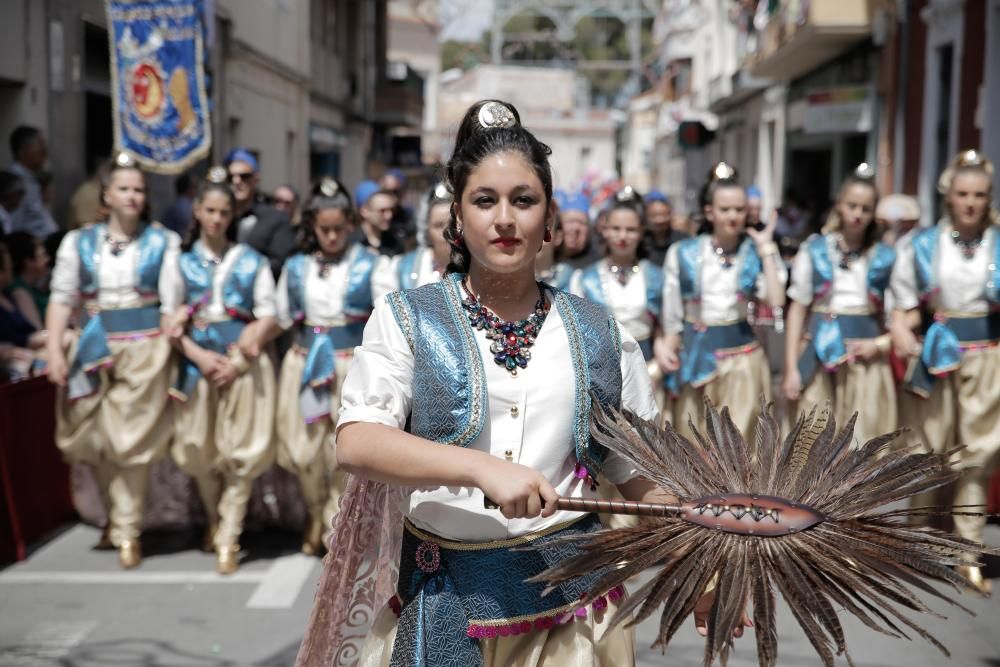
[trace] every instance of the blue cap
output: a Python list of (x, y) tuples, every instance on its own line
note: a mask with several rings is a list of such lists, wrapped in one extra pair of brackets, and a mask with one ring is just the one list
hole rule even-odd
[(658, 190), (651, 190), (644, 198), (645, 203), (661, 202), (670, 205), (670, 200), (665, 194)]
[(357, 185), (355, 191), (355, 205), (359, 207), (364, 206), (373, 195), (381, 190), (377, 182), (370, 180), (365, 180)]
[(569, 199), (569, 194), (565, 191), (561, 189), (556, 189), (553, 193), (553, 198), (560, 210), (564, 209)]
[(590, 208), (590, 200), (584, 193), (575, 193), (568, 196), (564, 206), (562, 206), (562, 211), (581, 211), (589, 216)]
[(395, 168), (387, 170), (386, 175), (395, 178), (401, 185), (405, 185), (406, 181), (406, 177), (402, 170)]
[(755, 185), (751, 185), (746, 188), (746, 194), (748, 199), (762, 199), (762, 193), (760, 189)]
[(244, 148), (236, 148), (229, 152), (224, 160), (224, 164), (227, 166), (233, 162), (238, 161), (248, 164), (255, 173), (259, 170), (259, 164), (255, 156), (248, 150)]

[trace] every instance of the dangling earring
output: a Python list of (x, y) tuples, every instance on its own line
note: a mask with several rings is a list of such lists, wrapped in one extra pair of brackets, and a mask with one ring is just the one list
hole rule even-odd
[(463, 246), (464, 242), (462, 233), (461, 229), (456, 229), (455, 235), (453, 239), (453, 245), (459, 248)]
[(552, 235), (551, 228), (546, 226), (545, 231), (543, 238), (543, 241), (547, 243), (552, 241)]

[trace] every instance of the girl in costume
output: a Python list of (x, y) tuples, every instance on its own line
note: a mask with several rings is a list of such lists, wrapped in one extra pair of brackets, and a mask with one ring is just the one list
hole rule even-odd
[[(1000, 369), (1000, 239), (1000, 217), (992, 206), (993, 164), (984, 155), (972, 150), (959, 154), (941, 176), (938, 189), (944, 197), (944, 216), (936, 226), (918, 231), (900, 252), (890, 279), (894, 305), (892, 330), (895, 353), (909, 364), (901, 398), (901, 422), (913, 430), (911, 441), (915, 448), (942, 453), (962, 444), (965, 448), (955, 456), (962, 474), (956, 484), (934, 495), (953, 493), (951, 497), (918, 497), (913, 501), (919, 505), (985, 505), (989, 478), (997, 464), (1000, 451), (1000, 383), (996, 379)], [(954, 516), (955, 529), (961, 537), (982, 542), (984, 516)], [(992, 586), (977, 566), (963, 566), (964, 574), (981, 592), (989, 592)]]
[(692, 438), (688, 425), (689, 417), (701, 423), (706, 395), (716, 406), (727, 406), (737, 427), (748, 438), (759, 414), (760, 396), (770, 396), (770, 373), (766, 357), (747, 320), (748, 306), (755, 300), (766, 302), (773, 307), (782, 307), (787, 272), (777, 256), (777, 247), (773, 241), (774, 219), (762, 230), (746, 228), (747, 202), (746, 192), (735, 179), (735, 169), (721, 162), (713, 170), (711, 179), (705, 190), (704, 213), (710, 232), (671, 245), (667, 255), (663, 293), (663, 335), (657, 342), (657, 358), (663, 370), (672, 374), (668, 379), (671, 390), (677, 397), (674, 406), (674, 423), (682, 433)]
[[(623, 627), (606, 627), (623, 591), (592, 590), (589, 576), (541, 597), (542, 585), (524, 582), (549, 563), (572, 555), (574, 549), (545, 547), (552, 538), (598, 529), (596, 516), (554, 511), (556, 496), (594, 496), (592, 481), (601, 471), (630, 498), (653, 497), (656, 488), (589, 439), (590, 400), (623, 407), (649, 419), (657, 415), (641, 350), (601, 306), (537, 283), (534, 261), (555, 215), (547, 148), (520, 125), (516, 109), (492, 99), (472, 106), (463, 120), (446, 177), (456, 200), (447, 236), (454, 246), (448, 275), (440, 282), (378, 300), (344, 387), (338, 437), (340, 464), (367, 480), (352, 482), (343, 502), (310, 627), (298, 657), (298, 665), (330, 664), (364, 644), (358, 662), (362, 665), (631, 665), (634, 659), (631, 635)], [(372, 572), (369, 547), (382, 530), (402, 531), (397, 592), (377, 616), (367, 640), (351, 634), (377, 586), (355, 585), (358, 571)], [(402, 486), (402, 521), (388, 525), (369, 510), (385, 496), (380, 483)], [(577, 614), (567, 614), (582, 598), (586, 605)]]
[(268, 259), (245, 244), (235, 242), (236, 226), (232, 224), (235, 201), (221, 168), (214, 168), (197, 194), (193, 205), (194, 223), (179, 258), (168, 270), (166, 303), (175, 314), (168, 333), (184, 357), (171, 395), (177, 400), (172, 456), (179, 467), (194, 478), (208, 518), (203, 549), (216, 552), (216, 572), (228, 575), (238, 570), (241, 532), (254, 479), (273, 463), (272, 435), (274, 430), (275, 376), (269, 356), (261, 351), (280, 331), (275, 321), (275, 287)]
[(336, 179), (325, 178), (315, 184), (300, 223), (300, 252), (287, 261), (278, 285), (278, 318), (283, 329), (296, 329), (296, 343), (285, 355), (280, 375), (277, 431), (279, 465), (297, 475), (310, 517), (303, 537), (302, 552), (317, 555), (330, 531), (344, 486), (344, 473), (337, 469), (334, 429), (340, 404), (340, 392), (356, 346), (361, 344), (363, 329), (372, 309), (372, 293), (378, 256), (371, 250), (349, 240), (357, 222), (349, 193)]
[(553, 218), (550, 241), (544, 241), (536, 259), (536, 280), (565, 291), (569, 289), (571, 280), (575, 270), (568, 264), (562, 261), (564, 235), (562, 229), (561, 214), (557, 213)]
[(895, 430), (897, 411), (895, 384), (887, 356), (892, 344), (884, 326), (883, 306), (895, 258), (894, 249), (878, 241), (880, 230), (874, 216), (878, 195), (868, 165), (863, 165), (841, 185), (833, 211), (822, 234), (809, 237), (800, 248), (794, 260), (788, 296), (792, 301), (787, 314), (786, 324), (784, 394), (791, 401), (798, 401), (799, 412), (831, 403), (837, 424), (845, 424), (856, 411), (860, 414), (854, 433), (861, 444), (876, 436)]
[[(141, 562), (140, 531), (150, 466), (164, 454), (173, 431), (168, 393), (172, 371), (170, 343), (161, 334), (161, 312), (167, 267), (176, 261), (181, 240), (176, 234), (146, 220), (146, 186), (144, 176), (130, 156), (121, 153), (112, 166), (102, 198), (110, 213), (106, 221), (67, 233), (57, 253), (46, 317), (48, 377), (58, 388), (56, 441), (68, 461), (91, 465), (109, 520), (97, 548), (117, 548), (121, 567), (133, 568)], [(67, 353), (61, 344), (74, 312), (79, 312), (80, 334)]]
[(663, 273), (661, 268), (644, 259), (645, 249), (643, 242), (645, 227), (642, 198), (630, 187), (626, 186), (616, 194), (607, 210), (607, 219), (600, 230), (606, 250), (604, 258), (573, 274), (570, 291), (574, 294), (607, 307), (618, 321), (637, 340), (647, 362), (653, 359), (652, 341), (657, 337), (663, 290)]
[(400, 289), (410, 289), (440, 280), (449, 259), (450, 246), (443, 236), (450, 216), (452, 197), (446, 185), (441, 182), (428, 195), (424, 229), (425, 235), (423, 242), (414, 250), (403, 255), (392, 257), (382, 257), (372, 279), (372, 292), (375, 299)]

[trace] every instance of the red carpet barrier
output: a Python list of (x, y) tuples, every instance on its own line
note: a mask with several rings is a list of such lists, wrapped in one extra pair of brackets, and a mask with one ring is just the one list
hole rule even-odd
[(70, 490), (69, 471), (54, 443), (55, 423), (55, 390), (43, 377), (0, 386), (0, 495), (0, 564), (25, 559), (27, 546), (75, 516)]

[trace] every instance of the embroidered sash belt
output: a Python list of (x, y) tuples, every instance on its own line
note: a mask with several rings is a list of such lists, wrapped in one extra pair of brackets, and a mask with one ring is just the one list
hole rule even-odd
[[(242, 332), (246, 325), (245, 321), (238, 319), (225, 319), (211, 322), (197, 322), (189, 329), (189, 335), (193, 341), (201, 347), (216, 353), (224, 355), (228, 353), (229, 349), (237, 343)], [(171, 397), (185, 402), (194, 390), (198, 381), (202, 376), (201, 372), (197, 365), (185, 357), (181, 362), (177, 380), (170, 392)]]
[(160, 315), (158, 306), (151, 305), (134, 308), (99, 310), (85, 310), (82, 321), (82, 328), (73, 362), (70, 366), (67, 389), (67, 397), (71, 400), (76, 400), (97, 392), (99, 382), (96, 373), (100, 368), (110, 366), (112, 362), (111, 350), (108, 345), (108, 340), (126, 340), (147, 338), (159, 334)]
[(812, 316), (809, 329), (810, 343), (799, 358), (798, 367), (803, 387), (808, 386), (815, 376), (821, 365), (827, 372), (834, 372), (847, 358), (846, 340), (864, 340), (878, 338), (883, 332), (883, 328), (876, 314), (843, 314), (815, 311)]
[(680, 369), (665, 378), (666, 387), (675, 395), (680, 387), (689, 384), (695, 387), (701, 387), (714, 379), (718, 371), (718, 359), (750, 352), (759, 347), (759, 343), (748, 321), (741, 320), (736, 322), (716, 325), (705, 325), (700, 323), (686, 322), (682, 337), (683, 348), (681, 354)]
[(477, 640), (514, 635), (543, 630), (587, 614), (587, 607), (574, 610), (582, 600), (587, 600), (594, 612), (606, 608), (608, 599), (617, 600), (625, 594), (620, 588), (591, 599), (592, 588), (604, 571), (561, 585), (543, 597), (544, 584), (525, 581), (564, 559), (578, 555), (577, 548), (563, 544), (550, 544), (558, 538), (596, 531), (602, 527), (595, 515), (587, 515), (581, 520), (510, 540), (482, 543), (452, 542), (422, 531), (407, 522), (403, 538), (397, 594), (390, 603), (400, 619), (390, 661), (390, 667), (473, 667), (483, 665), (483, 657)]
[(925, 397), (929, 396), (936, 378), (946, 375), (959, 367), (963, 352), (968, 349), (991, 346), (1000, 341), (1000, 311), (984, 315), (972, 315), (939, 313), (925, 334), (921, 354), (911, 365), (904, 384), (910, 391)]
[(305, 362), (300, 384), (299, 403), (305, 423), (314, 423), (330, 416), (331, 412), (331, 390), (336, 378), (335, 356), (337, 352), (351, 351), (362, 343), (365, 321), (354, 321), (338, 326), (321, 326), (304, 323), (300, 329), (298, 344), (305, 352)]

